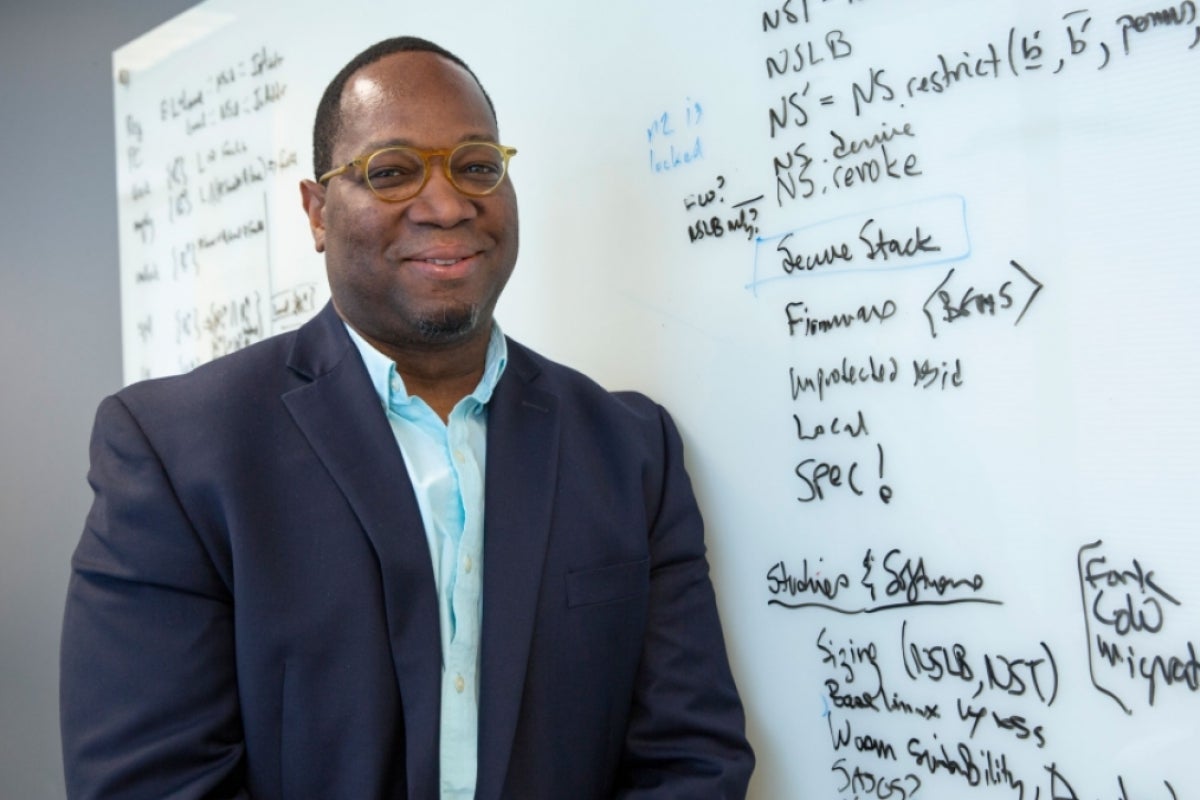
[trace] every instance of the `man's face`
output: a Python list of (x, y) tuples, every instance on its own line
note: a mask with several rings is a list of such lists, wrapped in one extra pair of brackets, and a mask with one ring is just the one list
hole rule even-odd
[[(317, 250), (324, 251), (333, 301), (341, 316), (367, 338), (399, 348), (446, 345), (489, 335), (493, 309), (514, 266), (519, 245), (516, 196), (508, 177), (491, 195), (469, 198), (447, 181), (440, 158), (431, 159), (429, 180), (417, 196), (395, 204), (379, 200), (361, 178), (361, 170), (354, 169), (330, 180), (324, 188), (307, 180), (301, 187)], [(496, 125), (480, 88), (466, 70), (432, 53), (409, 52), (390, 55), (356, 72), (347, 83), (341, 99), (342, 128), (333, 149), (334, 167), (389, 145), (404, 145), (427, 149), (449, 148), (469, 140), (497, 141)]]

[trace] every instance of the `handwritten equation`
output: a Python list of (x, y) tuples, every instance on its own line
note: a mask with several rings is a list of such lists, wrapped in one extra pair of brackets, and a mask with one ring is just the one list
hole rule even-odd
[[(954, 537), (930, 547), (910, 526), (941, 518), (974, 551), (1007, 547), (1008, 531), (991, 523), (992, 505), (954, 496), (924, 469), (953, 471), (961, 460), (982, 477), (999, 472), (994, 434), (976, 448), (965, 422), (973, 406), (1003, 417), (1022, 396), (1062, 390), (996, 378), (1027, 374), (1005, 362), (1038, 350), (1032, 334), (1059, 330), (1056, 318), (1073, 300), (1060, 249), (1033, 250), (983, 214), (996, 212), (998, 201), (976, 188), (1004, 172), (1003, 164), (958, 180), (950, 172), (965, 150), (1013, 155), (1019, 135), (1053, 140), (1057, 119), (1049, 106), (1044, 120), (1021, 105), (1094, 95), (1099, 109), (1146, 79), (1141, 64), (1166, 62), (1190, 77), (1200, 57), (1200, 27), (1195, 4), (1037, 7), (1012, 24), (995, 24), (1002, 12), (943, 8), (895, 33), (879, 22), (906, 14), (872, 0), (789, 0), (748, 10), (742, 22), (757, 36), (755, 101), (733, 106), (757, 137), (748, 148), (743, 127), (726, 144), (713, 132), (728, 121), (707, 86), (695, 86), (685, 102), (653, 119), (646, 130), (653, 179), (675, 187), (670, 220), (677, 242), (728, 263), (728, 286), (749, 293), (770, 346), (762, 345), (773, 411), (770, 481), (796, 539), (785, 555), (760, 562), (758, 597), (770, 616), (773, 646), (800, 678), (788, 691), (805, 699), (785, 712), (796, 739), (780, 749), (808, 763), (817, 732), (828, 745), (819, 757), (835, 798), (1006, 797), (1034, 800), (1177, 800), (1187, 765), (1088, 764), (1074, 705), (1098, 702), (1132, 717), (1193, 700), (1200, 688), (1194, 623), (1180, 592), (1144, 559), (1118, 559), (1099, 541), (1080, 547), (1076, 566), (1083, 635), (1067, 642), (1023, 618), (989, 561), (963, 569)], [(1074, 158), (1102, 172), (1101, 159), (1124, 156), (1099, 149)], [(817, 634), (797, 644), (786, 635), (800, 621)], [(1046, 454), (1023, 452), (1009, 467), (1019, 472)], [(1069, 558), (1053, 565), (1057, 590), (1072, 571)], [(1030, 573), (1028, 593), (1059, 596)], [(1086, 733), (1107, 745), (1121, 734), (1099, 728)], [(1023, 500), (998, 489), (990, 502), (1019, 505)], [(1092, 124), (1134, 123), (1114, 110)], [(1055, 608), (1046, 614), (1075, 620), (1075, 607)], [(955, 141), (958, 126), (981, 141)], [(1024, 532), (1012, 531), (1013, 547), (1026, 547)], [(1049, 157), (1037, 165), (1053, 174), (1057, 162)], [(955, 427), (939, 428), (949, 411)]]
[(1181, 602), (1156, 578), (1155, 570), (1147, 568), (1135, 558), (1127, 564), (1111, 562), (1104, 552), (1102, 539), (1080, 548), (1078, 562), (1080, 585), (1092, 683), (1098, 691), (1112, 699), (1126, 713), (1133, 713), (1135, 695), (1151, 707), (1173, 692), (1196, 693), (1200, 688), (1200, 666), (1192, 638), (1182, 639), (1172, 650), (1169, 629), (1196, 619), (1184, 613)]
[(301, 166), (296, 147), (278, 143), (264, 123), (288, 101), (287, 58), (279, 48), (263, 45), (203, 71), (189, 70), (161, 85), (152, 76), (126, 75), (117, 92), (137, 92), (142, 97), (119, 117), (118, 135), (123, 302), (133, 326), (126, 333), (126, 377), (130, 379), (181, 372), (259, 340), (314, 312), (315, 296), (311, 285), (293, 290), (273, 285), (271, 191), (280, 179), (295, 175)]
[[(838, 796), (857, 798), (941, 797), (971, 789), (1002, 789), (1006, 797), (1054, 800), (1084, 800), (1083, 778), (1095, 779), (1095, 769), (1080, 777), (1055, 760), (1054, 750), (1070, 742), (1052, 712), (1062, 692), (1084, 677), (1063, 672), (1063, 653), (1043, 639), (1023, 647), (979, 645), (980, 636), (953, 637), (935, 615), (964, 604), (998, 608), (1005, 604), (990, 593), (984, 573), (940, 570), (925, 557), (893, 547), (880, 554), (869, 547), (853, 568), (840, 567), (825, 558), (776, 561), (764, 572), (767, 607), (809, 614), (834, 614), (819, 630), (808, 652), (820, 678), (821, 713), (811, 719), (828, 736), (830, 768)], [(1132, 713), (1114, 687), (1143, 694), (1143, 709), (1162, 701), (1162, 692), (1196, 693), (1200, 668), (1191, 639), (1176, 654), (1154, 646), (1171, 613), (1183, 615), (1182, 605), (1138, 559), (1115, 566), (1102, 551), (1102, 541), (1079, 548), (1079, 575), (1094, 687)], [(1169, 779), (1156, 783), (1119, 774), (1108, 777), (1112, 797), (1180, 798)], [(871, 634), (849, 633), (836, 619), (867, 615), (879, 619)], [(980, 611), (973, 628), (990, 629), (997, 620)]]

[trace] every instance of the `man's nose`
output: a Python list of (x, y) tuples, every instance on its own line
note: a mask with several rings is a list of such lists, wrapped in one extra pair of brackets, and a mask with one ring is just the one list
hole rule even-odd
[(465, 220), (474, 218), (479, 213), (474, 199), (460, 192), (448, 178), (442, 163), (430, 163), (428, 179), (422, 189), (412, 200), (408, 212), (410, 219), (421, 224), (432, 224), (441, 227), (451, 227)]

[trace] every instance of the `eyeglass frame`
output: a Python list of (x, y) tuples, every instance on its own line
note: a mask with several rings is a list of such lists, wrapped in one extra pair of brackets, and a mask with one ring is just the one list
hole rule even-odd
[[(460, 193), (469, 197), (485, 197), (496, 191), (505, 180), (510, 159), (517, 154), (517, 149), (494, 142), (486, 141), (465, 141), (451, 148), (424, 149), (405, 145), (389, 145), (360, 156), (345, 164), (328, 171), (317, 179), (317, 183), (327, 187), (327, 182), (353, 168), (359, 168), (361, 175), (361, 180), (377, 198), (384, 202), (404, 202), (420, 194), (427, 184), (431, 175), (430, 159), (438, 156), (442, 157), (442, 168), (448, 182)], [(367, 173), (367, 165), (378, 154), (392, 150), (402, 150), (414, 152), (421, 160), (423, 167), (423, 178), (419, 186), (409, 195), (395, 199), (383, 196), (372, 184)], [(480, 145), (492, 147), (499, 151), (502, 157), (502, 172), (495, 185), (483, 192), (466, 192), (454, 179), (451, 173), (450, 164), (453, 154), (463, 148)]]

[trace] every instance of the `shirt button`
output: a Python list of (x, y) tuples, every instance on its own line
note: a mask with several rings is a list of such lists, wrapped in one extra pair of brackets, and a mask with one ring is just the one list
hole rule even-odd
[(462, 675), (458, 673), (454, 680), (454, 687), (456, 692), (461, 694), (465, 688), (465, 681)]
[(465, 572), (469, 574), (472, 570), (473, 562), (469, 555), (464, 557), (463, 562), (463, 567)]
[(461, 464), (465, 461), (465, 457), (463, 453), (460, 449), (455, 449), (453, 454), (455, 461)]

